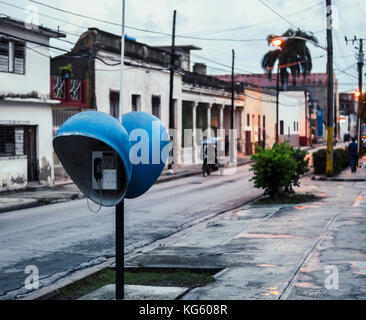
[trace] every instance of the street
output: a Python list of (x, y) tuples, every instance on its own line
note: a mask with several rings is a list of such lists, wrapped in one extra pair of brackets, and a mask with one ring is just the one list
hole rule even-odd
[[(114, 208), (102, 208), (99, 213), (90, 213), (85, 199), (0, 214), (0, 299), (10, 299), (12, 294), (24, 292), (25, 270), (26, 266), (33, 265), (37, 266), (39, 270), (40, 285), (50, 284), (74, 270), (82, 268), (98, 263), (109, 257), (114, 256), (114, 221)], [(155, 185), (145, 194), (139, 198), (125, 201), (125, 253), (168, 236), (205, 218), (212, 217), (219, 213), (239, 206), (258, 196), (262, 193), (252, 187), (252, 183), (248, 181), (252, 174), (249, 170), (249, 165), (237, 167), (236, 175), (220, 176), (215, 173), (208, 177), (196, 176), (172, 181)], [(96, 205), (90, 204), (95, 209)]]

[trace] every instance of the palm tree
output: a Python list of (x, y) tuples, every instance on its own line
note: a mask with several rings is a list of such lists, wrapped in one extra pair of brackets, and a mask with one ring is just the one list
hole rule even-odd
[[(288, 82), (288, 77), (289, 75), (288, 68), (293, 76), (293, 86), (296, 86), (296, 77), (301, 74), (305, 77), (311, 72), (312, 66), (312, 61), (310, 51), (306, 45), (306, 39), (316, 43), (318, 43), (317, 39), (311, 31), (309, 34), (299, 30), (288, 29), (285, 33), (280, 36), (271, 35), (267, 36), (268, 44), (271, 44), (273, 39), (282, 37), (284, 38), (288, 37), (288, 39), (282, 42), (278, 49), (272, 50), (265, 54), (262, 60), (262, 67), (268, 75), (269, 79), (271, 79), (274, 66), (277, 60), (278, 65), (289, 65), (286, 67), (280, 68), (280, 77), (282, 85)], [(304, 39), (293, 39), (290, 37), (300, 37)]]

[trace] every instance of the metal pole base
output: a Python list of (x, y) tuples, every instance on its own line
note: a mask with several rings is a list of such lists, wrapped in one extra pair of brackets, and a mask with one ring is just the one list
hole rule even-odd
[(116, 251), (116, 272), (115, 276), (116, 288), (115, 287), (116, 293), (116, 300), (124, 300), (124, 200), (122, 200), (115, 208), (116, 237), (115, 249)]

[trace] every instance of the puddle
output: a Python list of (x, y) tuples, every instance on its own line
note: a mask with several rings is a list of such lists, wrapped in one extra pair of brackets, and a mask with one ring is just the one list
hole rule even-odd
[(277, 267), (277, 265), (273, 264), (258, 264), (257, 266), (266, 268)]
[(248, 238), (252, 238), (271, 239), (296, 239), (315, 238), (313, 237), (299, 236), (287, 234), (279, 234), (259, 233), (252, 233), (242, 232), (235, 236), (233, 239)]
[(266, 290), (269, 290), (269, 292), (266, 292), (261, 295), (265, 296), (272, 296), (270, 295), (276, 296), (280, 295), (280, 292), (277, 287), (271, 287), (267, 288), (263, 288)]
[(311, 289), (309, 288), (316, 289), (320, 289), (321, 287), (313, 283), (309, 282), (298, 282), (294, 284), (297, 287)]
[(309, 208), (319, 208), (322, 206), (314, 205), (304, 205), (302, 206), (294, 206), (294, 209), (299, 210), (301, 210)]
[(360, 269), (356, 271), (357, 274), (366, 275), (366, 261), (349, 261), (350, 264), (354, 267)]

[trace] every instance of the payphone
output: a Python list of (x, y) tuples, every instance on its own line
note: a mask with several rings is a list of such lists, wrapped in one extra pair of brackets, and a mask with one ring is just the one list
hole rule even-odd
[(116, 152), (112, 151), (92, 151), (92, 189), (109, 190), (118, 190), (117, 175), (117, 159)]

